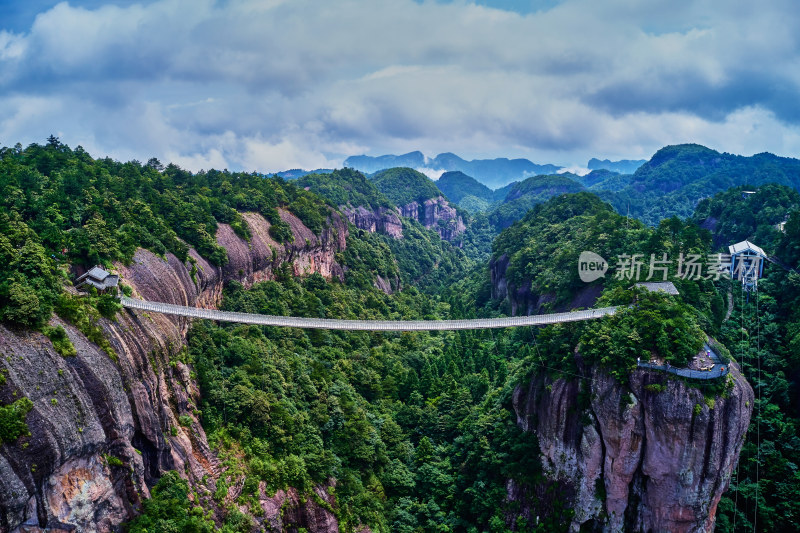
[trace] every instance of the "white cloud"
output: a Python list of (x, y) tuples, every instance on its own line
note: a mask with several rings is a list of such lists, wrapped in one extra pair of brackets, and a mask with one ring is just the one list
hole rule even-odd
[(790, 156), (800, 151), (800, 75), (795, 67), (800, 57), (800, 9), (787, 0), (777, 0), (773, 7), (742, 2), (658, 1), (644, 5), (628, 0), (568, 0), (546, 11), (523, 15), (459, 2), (443, 4), (405, 0), (345, 0), (341, 2), (234, 0), (159, 0), (149, 3), (89, 10), (64, 2), (38, 16), (27, 34), (0, 32), (0, 141), (5, 143), (42, 141), (52, 132), (62, 132), (65, 142), (119, 158), (155, 156), (194, 169), (215, 166), (264, 171), (335, 166), (348, 154), (420, 151), (430, 154), (448, 150), (469, 157), (513, 156), (566, 165), (583, 165), (590, 157), (645, 158), (667, 143), (696, 142), (727, 151), (745, 153), (767, 150)]
[(566, 167), (561, 169), (556, 172), (559, 174), (563, 174), (569, 172), (580, 176), (584, 176), (590, 172), (590, 169), (584, 167), (578, 166), (572, 166), (570, 167)]
[(25, 42), (22, 36), (6, 31), (0, 31), (0, 60), (13, 60), (22, 56), (25, 51)]
[(432, 180), (437, 181), (441, 176), (441, 175), (445, 173), (445, 170), (438, 170), (425, 167), (423, 168), (416, 168), (415, 170), (424, 174)]

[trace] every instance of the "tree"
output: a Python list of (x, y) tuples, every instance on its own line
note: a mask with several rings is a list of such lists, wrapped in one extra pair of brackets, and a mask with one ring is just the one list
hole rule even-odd
[(59, 138), (51, 134), (47, 139), (47, 146), (51, 148), (59, 149), (62, 145), (60, 141), (59, 142)]
[(145, 166), (149, 168), (153, 169), (161, 173), (164, 169), (164, 167), (160, 160), (154, 157), (151, 157), (147, 162)]
[(18, 279), (11, 282), (7, 289), (6, 304), (3, 310), (3, 318), (19, 325), (31, 327), (35, 327), (43, 323), (50, 316), (52, 308), (41, 301), (36, 292), (26, 281), (22, 281)]

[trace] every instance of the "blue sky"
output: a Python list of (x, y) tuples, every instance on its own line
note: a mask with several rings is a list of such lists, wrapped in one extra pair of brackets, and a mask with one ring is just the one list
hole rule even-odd
[(211, 167), (266, 171), (339, 165), (347, 155), (397, 153), (419, 150), (431, 156), (449, 150), (465, 157), (526, 157), (536, 162), (582, 167), (589, 158), (648, 158), (663, 145), (694, 141), (719, 150), (750, 155), (762, 151), (797, 157), (800, 150), (800, 9), (794, 1), (636, 0), (451, 0), (228, 0), (72, 1), (4, 1), (0, 29), (0, 144), (42, 142), (51, 132), (73, 147), (80, 144), (94, 155), (144, 160), (152, 156), (195, 170)]

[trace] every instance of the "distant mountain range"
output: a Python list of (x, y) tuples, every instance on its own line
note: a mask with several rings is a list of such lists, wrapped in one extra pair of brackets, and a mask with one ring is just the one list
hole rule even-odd
[(648, 161), (646, 160), (629, 160), (611, 161), (607, 159), (603, 160), (593, 158), (588, 161), (587, 166), (589, 170), (608, 170), (622, 174), (632, 174), (640, 167)]
[(432, 170), (453, 171), (459, 171), (473, 177), (480, 182), (492, 189), (501, 187), (511, 182), (521, 180), (534, 175), (555, 173), (563, 167), (550, 164), (536, 164), (527, 159), (511, 159), (505, 158), (470, 160), (468, 161), (452, 153), (442, 153), (431, 159), (426, 158), (421, 152), (417, 151), (401, 155), (386, 155), (375, 157), (363, 155), (347, 157), (343, 165), (367, 173), (372, 173), (395, 167), (407, 167), (417, 169), (427, 168)]
[[(389, 168), (406, 167), (389, 173), (391, 184), (385, 188), (384, 194), (402, 194), (409, 187), (416, 192), (423, 183), (428, 197), (436, 187), (454, 204), (471, 213), (484, 212), (495, 227), (502, 228), (521, 218), (529, 208), (555, 195), (586, 190), (612, 204), (619, 213), (629, 214), (653, 226), (669, 216), (689, 217), (699, 201), (734, 186), (776, 183), (800, 190), (800, 160), (763, 153), (748, 157), (718, 152), (695, 143), (663, 147), (649, 160), (627, 160), (615, 161), (592, 159), (587, 163), (592, 172), (583, 176), (567, 173), (555, 174), (561, 167), (554, 165), (537, 165), (526, 159), (465, 160), (451, 153), (441, 154), (430, 160), (418, 151), (402, 155), (356, 156), (347, 158), (344, 165), (375, 176)], [(435, 183), (417, 178), (412, 185), (400, 186), (413, 168), (447, 170)], [(291, 170), (279, 174), (289, 180), (306, 171)]]

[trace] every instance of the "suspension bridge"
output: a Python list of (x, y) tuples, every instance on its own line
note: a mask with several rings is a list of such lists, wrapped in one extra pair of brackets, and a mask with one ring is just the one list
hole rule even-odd
[[(354, 320), (296, 317), (268, 315), (223, 311), (141, 300), (122, 296), (120, 303), (126, 308), (158, 313), (218, 321), (282, 327), (360, 331), (400, 331), (468, 330), (536, 326), (598, 319), (616, 313), (618, 306), (577, 311), (537, 315), (484, 319), (434, 320), (390, 321), (384, 320)], [(711, 353), (714, 366), (706, 372), (653, 364), (642, 361), (638, 363), (638, 367), (659, 370), (685, 377), (704, 380), (718, 378), (728, 374), (729, 369), (706, 344), (706, 349)]]
[(487, 329), (545, 325), (597, 319), (614, 314), (617, 310), (617, 306), (569, 312), (524, 316), (483, 319), (389, 321), (385, 320), (352, 320), (317, 318), (277, 316), (214, 310), (122, 297), (120, 303), (127, 308), (193, 318), (261, 325), (310, 329), (357, 330), (358, 331), (419, 331)]

